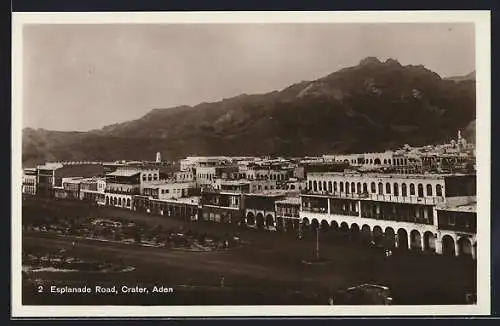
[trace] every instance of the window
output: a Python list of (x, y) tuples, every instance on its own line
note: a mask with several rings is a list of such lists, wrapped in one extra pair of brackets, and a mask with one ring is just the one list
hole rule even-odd
[(351, 193), (355, 193), (356, 191), (356, 185), (353, 181), (351, 184)]
[(372, 193), (376, 193), (376, 187), (375, 182), (372, 182), (371, 185), (371, 191)]
[(383, 183), (381, 182), (379, 182), (378, 187), (378, 194), (381, 195), (383, 194)]
[(343, 192), (344, 190), (344, 183), (343, 182), (339, 182), (340, 192)]
[(424, 197), (423, 185), (422, 184), (418, 184), (418, 197)]
[(334, 192), (337, 192), (337, 182), (335, 181), (333, 182)]
[(331, 194), (332, 190), (332, 183), (330, 180), (328, 183), (328, 192), (330, 192)]
[(361, 188), (361, 184), (359, 181), (357, 184), (357, 193), (360, 194), (361, 194), (362, 190)]
[(152, 181), (152, 175), (150, 174), (148, 174), (148, 181)]
[(436, 187), (436, 196), (442, 196), (442, 187), (439, 183)]
[(427, 184), (426, 188), (427, 196), (433, 196), (432, 189), (432, 185), (428, 184)]
[(345, 191), (347, 195), (349, 192), (349, 182), (345, 182)]
[(448, 220), (448, 224), (451, 226), (454, 226), (456, 223), (455, 217), (453, 216), (449, 216)]
[(314, 191), (315, 191), (319, 190), (317, 188), (317, 182), (315, 179), (313, 182), (313, 187)]
[(363, 193), (368, 193), (367, 183), (363, 183)]
[(415, 195), (415, 186), (414, 184), (410, 184), (410, 193), (411, 197), (413, 195)]
[(146, 181), (146, 176), (144, 173), (142, 176), (142, 180), (145, 181)]
[(323, 181), (323, 191), (327, 191), (327, 182), (325, 181)]
[(404, 182), (402, 185), (402, 195), (403, 197), (407, 196), (407, 186)]
[(391, 194), (391, 188), (390, 183), (386, 183), (386, 194)]
[(322, 181), (318, 182), (318, 190), (321, 191), (322, 191), (322, 182), (320, 182)]
[(394, 183), (393, 186), (393, 192), (395, 196), (399, 196), (399, 187), (397, 183)]
[(312, 190), (312, 182), (310, 179), (308, 182), (308, 186), (309, 190)]

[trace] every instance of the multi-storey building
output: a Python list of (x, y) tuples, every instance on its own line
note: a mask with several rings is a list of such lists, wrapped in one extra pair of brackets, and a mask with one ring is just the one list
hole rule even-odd
[(436, 206), (461, 199), (472, 201), (476, 194), (476, 175), (408, 175), (386, 174), (336, 173), (310, 173), (307, 179), (307, 191), (301, 195), (301, 205), (300, 218), (304, 227), (332, 229), (371, 241), (379, 245), (441, 252), (442, 237), (438, 231), (438, 223), (436, 219)]
[(152, 174), (147, 171), (144, 171), (136, 169), (123, 169), (121, 168), (113, 172), (106, 174), (105, 206), (124, 207), (122, 208), (132, 209), (133, 196), (141, 194), (141, 180), (148, 180), (148, 175), (153, 178)]
[(191, 196), (196, 188), (194, 183), (190, 182), (177, 182), (173, 180), (165, 180), (163, 181), (149, 182), (143, 186), (142, 195), (155, 199), (164, 200), (170, 199), (174, 199)]
[(283, 231), (288, 232), (295, 230), (298, 230), (300, 222), (300, 214), (301, 198), (297, 196), (298, 197), (287, 197), (283, 199), (277, 200), (275, 203), (275, 210), (277, 225), (278, 230), (282, 229)]
[(201, 193), (202, 214), (201, 219), (205, 221), (209, 221), (234, 224), (238, 224), (244, 216), (244, 206), (243, 202), (244, 198), (242, 193), (231, 191), (223, 191), (212, 189), (203, 189)]
[(80, 199), (83, 200), (88, 201), (102, 205), (106, 204), (105, 203), (105, 197), (106, 183), (105, 178), (87, 178), (80, 181)]
[(276, 230), (276, 222), (275, 205), (276, 201), (280, 200), (286, 197), (286, 193), (281, 191), (268, 191), (270, 192), (258, 193), (249, 193), (244, 195), (244, 221), (246, 225), (258, 228), (260, 229), (265, 228), (269, 230)]
[(150, 214), (155, 214), (168, 217), (175, 217), (187, 220), (194, 221), (198, 219), (200, 207), (199, 208), (200, 197), (195, 196), (173, 199), (166, 199), (162, 200), (140, 195), (135, 195), (133, 202), (133, 210), (146, 212)]
[(24, 194), (32, 195), (36, 195), (37, 181), (37, 169), (27, 168), (23, 170), (22, 192)]

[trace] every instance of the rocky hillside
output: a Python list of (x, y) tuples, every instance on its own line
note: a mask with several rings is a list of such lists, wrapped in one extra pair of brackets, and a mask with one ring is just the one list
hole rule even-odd
[(241, 95), (213, 103), (204, 103), (191, 107), (187, 106), (153, 110), (140, 119), (117, 124), (84, 133), (47, 131), (28, 129), (24, 130), (23, 149), (23, 163), (27, 165), (46, 160), (61, 159), (113, 160), (118, 159), (154, 159), (155, 152), (160, 151), (163, 157), (171, 159), (191, 155), (307, 155), (336, 152), (378, 151), (408, 143), (416, 145), (446, 141), (455, 136), (458, 129), (464, 130), (475, 118), (475, 82), (469, 79), (457, 81), (443, 79), (438, 75), (422, 66), (403, 66), (393, 59), (382, 62), (375, 58), (365, 58), (357, 66), (346, 68), (314, 81), (304, 81), (290, 86), (282, 90), (258, 95)]

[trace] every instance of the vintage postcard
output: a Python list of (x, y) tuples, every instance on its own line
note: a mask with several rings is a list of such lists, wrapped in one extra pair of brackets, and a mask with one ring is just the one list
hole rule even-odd
[(340, 316), (486, 315), (490, 313), (490, 19), (489, 11), (367, 12), (13, 13), (12, 317), (120, 317), (143, 316), (171, 317)]

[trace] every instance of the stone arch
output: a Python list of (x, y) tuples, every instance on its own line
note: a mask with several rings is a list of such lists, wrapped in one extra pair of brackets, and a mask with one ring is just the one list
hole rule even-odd
[(363, 193), (368, 193), (368, 186), (366, 182), (364, 183), (363, 184)]
[(360, 182), (358, 182), (357, 185), (357, 193), (360, 194), (362, 193), (362, 186)]
[(346, 222), (342, 222), (340, 225), (339, 230), (342, 232), (347, 234), (349, 231), (349, 227), (347, 223)]
[(415, 194), (415, 185), (412, 183), (411, 182), (409, 189), (410, 187), (410, 196), (416, 195)]
[(373, 232), (373, 241), (374, 241), (376, 245), (383, 245), (384, 239), (384, 234), (381, 227), (379, 226), (375, 226), (373, 229), (372, 234)]
[(376, 186), (375, 182), (371, 182), (371, 193), (376, 193)]
[(355, 242), (359, 242), (360, 238), (360, 229), (358, 225), (359, 224), (354, 223), (352, 224), (351, 225), (350, 232), (349, 232), (351, 240)]
[(316, 191), (318, 190), (317, 182), (315, 179), (313, 182), (313, 190)]
[(385, 246), (388, 248), (393, 248), (395, 247), (396, 239), (395, 232), (393, 228), (389, 227), (388, 226), (385, 230), (384, 234), (385, 242)]
[(303, 226), (307, 227), (308, 225), (309, 227), (309, 219), (306, 217), (304, 217), (302, 221)]
[(472, 250), (473, 250), (471, 242), (469, 238), (465, 237), (461, 237), (460, 239), (459, 237), (458, 243), (459, 255), (465, 257), (472, 257)]
[(391, 192), (391, 185), (388, 181), (385, 186), (385, 192), (386, 194), (390, 194)]
[(424, 251), (435, 252), (436, 248), (435, 247), (435, 242), (436, 238), (434, 234), (432, 232), (428, 231), (427, 230), (424, 234)]
[(351, 193), (356, 193), (356, 186), (355, 182), (352, 182), (351, 185)]
[(332, 221), (330, 224), (331, 229), (335, 232), (339, 230), (339, 226), (337, 222), (336, 221)]
[(331, 193), (332, 193), (333, 190), (332, 185), (332, 181), (329, 181), (328, 184), (328, 192)]
[(271, 214), (267, 214), (269, 215), (266, 215), (266, 219), (265, 222), (267, 227), (271, 227), (275, 225), (274, 219), (272, 215)]
[(278, 215), (277, 220), (276, 227), (278, 231), (283, 231), (284, 227), (285, 227), (283, 217), (279, 216)]
[(321, 222), (321, 231), (325, 232), (329, 230), (329, 226), (328, 221), (324, 220), (323, 220)]
[(130, 198), (127, 198), (126, 205), (128, 207), (130, 207), (131, 203)]
[(361, 234), (362, 242), (365, 243), (370, 243), (372, 240), (372, 233), (370, 228), (371, 227), (366, 224), (364, 224), (361, 229)]
[(312, 230), (314, 230), (318, 229), (319, 225), (319, 223), (317, 219), (315, 218), (314, 217), (311, 221), (311, 226)]
[(264, 226), (264, 217), (262, 213), (258, 213), (256, 216), (256, 224), (258, 228), (263, 228)]
[(350, 191), (350, 184), (349, 182), (345, 182), (345, 192), (347, 195)]
[(406, 230), (402, 228), (400, 228), (399, 230), (398, 228), (397, 234), (398, 248), (404, 249), (408, 249), (408, 235)]
[(416, 230), (412, 230), (410, 234), (411, 244), (411, 250), (415, 250), (420, 251), (422, 250), (422, 240), (420, 232)]
[(323, 181), (323, 191), (325, 191), (326, 193), (327, 189), (327, 182), (325, 181)]
[(252, 212), (248, 212), (246, 218), (246, 224), (251, 225), (255, 225), (255, 216)]
[(381, 164), (381, 160), (379, 158), (375, 158), (374, 160), (374, 164), (376, 165), (380, 165)]
[(115, 206), (118, 204), (118, 200), (117, 197), (113, 197), (113, 202)]
[(441, 243), (442, 241), (442, 251), (443, 255), (450, 256), (455, 256), (455, 243), (454, 239), (450, 236), (448, 235), (444, 235), (442, 238)]

